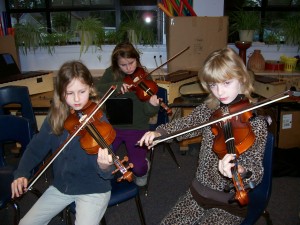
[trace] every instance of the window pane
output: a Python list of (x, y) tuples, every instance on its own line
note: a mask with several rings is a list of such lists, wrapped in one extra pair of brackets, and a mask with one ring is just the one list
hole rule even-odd
[(262, 0), (246, 0), (245, 3), (245, 5), (243, 6), (250, 7), (261, 7)]
[(26, 9), (41, 8), (45, 8), (46, 4), (45, 3), (46, 0), (9, 0), (9, 5), (10, 9)]
[(71, 24), (73, 24), (75, 23), (82, 18), (91, 17), (95, 17), (100, 19), (105, 27), (116, 27), (115, 15), (115, 11), (102, 11), (98, 10), (100, 11), (72, 11), (71, 16)]
[(271, 6), (278, 6), (276, 5), (281, 6), (290, 6), (291, 4), (291, 0), (268, 0), (268, 5)]
[(50, 14), (51, 18), (51, 22), (52, 30), (56, 32), (66, 32), (71, 30), (71, 13), (69, 12), (54, 12)]
[(21, 23), (24, 24), (29, 23), (33, 25), (34, 25), (39, 28), (43, 28), (46, 30), (47, 25), (46, 20), (46, 14), (44, 13), (19, 13), (21, 14), (13, 13), (15, 14), (11, 14), (12, 27), (13, 26), (17, 23)]
[(114, 5), (115, 0), (52, 0), (52, 7), (60, 7), (64, 6), (65, 7), (82, 6), (106, 6), (113, 7)]
[(134, 30), (138, 33), (138, 42), (141, 44), (152, 44), (157, 43), (157, 11), (145, 10), (127, 10), (121, 12), (121, 27), (125, 28), (128, 30)]
[(146, 6), (157, 5), (157, 0), (142, 0), (144, 1), (138, 0), (120, 0), (120, 5), (123, 6)]
[(300, 0), (292, 0), (292, 6), (300, 6)]

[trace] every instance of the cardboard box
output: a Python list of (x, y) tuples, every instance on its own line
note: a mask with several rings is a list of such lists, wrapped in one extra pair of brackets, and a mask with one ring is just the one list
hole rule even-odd
[(281, 111), (280, 120), (280, 128), (278, 138), (278, 148), (282, 148), (284, 149), (300, 147), (300, 137), (299, 133), (300, 127), (300, 110), (284, 110), (286, 111)]
[(15, 38), (13, 36), (9, 35), (7, 36), (0, 36), (0, 53), (10, 53), (13, 57), (19, 68), (21, 68), (20, 65), (19, 57), (17, 51), (15, 42)]
[(167, 57), (170, 59), (189, 46), (189, 49), (168, 63), (168, 72), (174, 72), (178, 70), (184, 70), (199, 71), (208, 55), (215, 50), (223, 48), (227, 46), (228, 34), (228, 17), (172, 17), (174, 18), (169, 18), (167, 26)]

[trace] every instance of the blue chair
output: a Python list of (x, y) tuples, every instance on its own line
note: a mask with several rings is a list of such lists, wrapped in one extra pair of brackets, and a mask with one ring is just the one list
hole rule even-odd
[[(19, 117), (10, 115), (0, 115), (0, 145), (2, 145), (8, 141), (16, 141), (21, 144), (21, 152), (23, 152), (30, 141), (31, 140), (30, 125), (29, 121), (23, 117)], [(4, 209), (8, 206), (11, 205), (13, 209), (14, 213), (14, 224), (17, 225), (20, 219), (20, 211), (18, 203), (15, 200), (11, 199), (11, 184), (13, 180), (13, 172), (16, 168), (17, 164), (9, 164), (3, 157), (3, 152), (1, 152), (0, 156), (2, 163), (0, 167), (0, 210)]]
[(0, 115), (0, 125), (1, 123), (0, 130), (0, 161), (1, 163), (0, 168), (7, 165), (7, 163), (4, 157), (4, 151), (3, 153), (4, 148), (3, 147), (5, 143), (12, 142), (17, 142), (21, 144), (20, 153), (20, 155), (22, 155), (27, 145), (30, 141), (32, 137), (31, 134), (30, 123), (28, 119), (21, 117), (10, 115)]
[[(30, 126), (31, 136), (34, 135), (38, 131), (36, 118), (34, 114), (28, 88), (27, 86), (14, 86), (10, 86), (1, 87), (0, 90), (0, 115), (4, 115), (9, 113), (5, 107), (6, 105), (11, 104), (16, 104), (21, 106), (20, 113), (21, 111), (21, 116), (27, 118), (30, 122)], [(16, 108), (19, 109), (19, 106)]]
[[(159, 125), (164, 124), (169, 122), (169, 118), (167, 114), (166, 110), (161, 107), (158, 112), (157, 119), (157, 123), (155, 124), (151, 124), (150, 126), (150, 130), (153, 131), (159, 126)], [(148, 189), (152, 171), (154, 156), (155, 151), (153, 147), (150, 152), (150, 158), (151, 166), (149, 172), (148, 171), (147, 183), (145, 187), (145, 194), (147, 197), (148, 193)], [(180, 164), (179, 164), (175, 155), (170, 145), (170, 143), (164, 142), (160, 144), (164, 146), (162, 147), (167, 150), (176, 164), (178, 168), (180, 168)], [(167, 91), (167, 90), (161, 87), (159, 87), (157, 94), (158, 97), (162, 99), (165, 104), (168, 104)]]
[[(140, 198), (139, 191), (139, 187), (133, 182), (129, 182), (125, 181), (117, 182), (116, 179), (112, 179), (111, 184), (112, 185), (111, 196), (108, 206), (109, 207), (115, 206), (124, 202), (130, 200), (134, 198), (136, 203), (137, 208), (140, 219), (142, 225), (146, 225), (144, 214)], [(72, 221), (71, 214), (75, 214), (76, 207), (74, 202), (68, 206), (66, 210), (66, 224), (69, 225), (73, 225)], [(106, 225), (105, 215), (103, 217), (100, 224), (105, 225)]]
[(272, 222), (270, 218), (269, 214), (266, 210), (271, 195), (272, 185), (272, 165), (274, 145), (274, 138), (273, 134), (269, 133), (267, 138), (267, 142), (263, 162), (264, 170), (264, 174), (262, 180), (262, 182), (249, 192), (249, 199), (248, 210), (247, 215), (245, 219), (240, 225), (254, 225), (258, 220), (262, 216), (264, 216), (268, 225), (272, 225)]

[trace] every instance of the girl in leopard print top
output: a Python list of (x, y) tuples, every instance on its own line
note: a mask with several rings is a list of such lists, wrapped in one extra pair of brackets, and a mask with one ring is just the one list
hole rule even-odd
[[(202, 135), (202, 141), (199, 156), (198, 165), (194, 179), (189, 189), (178, 201), (161, 223), (163, 225), (190, 225), (194, 224), (217, 225), (236, 225), (241, 223), (246, 215), (247, 211), (247, 206), (240, 206), (237, 202), (229, 203), (236, 191), (232, 188), (228, 194), (223, 191), (225, 187), (232, 185), (232, 177), (231, 168), (234, 164), (229, 162), (237, 157), (233, 154), (227, 154), (222, 158), (218, 158), (217, 154), (213, 151), (214, 136), (209, 125), (200, 129), (182, 135), (177, 137), (177, 141)], [(200, 125), (210, 120), (213, 113), (221, 107), (226, 107), (241, 100), (243, 98), (247, 98), (251, 103), (255, 100), (250, 96), (253, 89), (249, 73), (240, 57), (231, 48), (227, 48), (215, 51), (208, 56), (204, 63), (203, 69), (199, 72), (199, 76), (201, 84), (209, 94), (206, 100), (192, 111), (188, 116), (174, 120), (170, 123), (159, 126), (155, 132), (146, 132), (139, 142), (140, 146), (144, 145), (151, 146), (155, 137)], [(263, 116), (253, 116), (249, 122), (252, 129), (255, 135), (255, 140), (251, 147), (237, 158), (238, 166), (238, 173), (242, 174), (247, 171), (252, 171), (251, 177), (243, 179), (244, 185), (254, 182), (256, 185), (260, 183), (264, 172), (262, 163), (267, 136), (267, 123)]]

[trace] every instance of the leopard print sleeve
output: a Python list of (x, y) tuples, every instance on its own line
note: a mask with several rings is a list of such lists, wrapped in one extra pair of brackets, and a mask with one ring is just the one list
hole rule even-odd
[[(201, 104), (195, 108), (188, 116), (176, 119), (166, 124), (161, 125), (157, 127), (157, 131), (161, 131), (161, 133), (171, 134), (172, 133), (200, 125), (205, 122), (208, 121), (212, 112), (207, 108), (205, 104)], [(202, 129), (197, 129), (197, 130), (178, 136), (177, 139), (179, 141), (190, 138), (198, 136), (202, 134)]]

